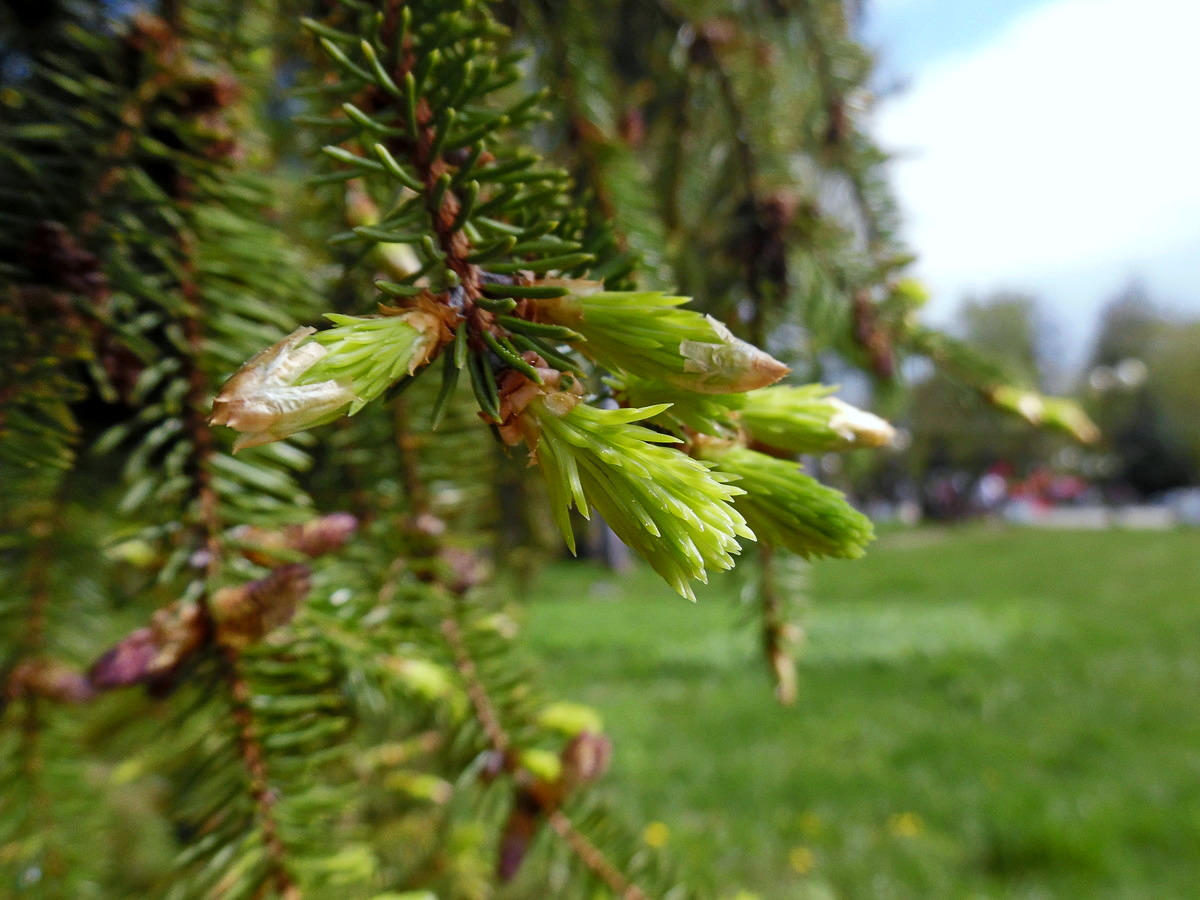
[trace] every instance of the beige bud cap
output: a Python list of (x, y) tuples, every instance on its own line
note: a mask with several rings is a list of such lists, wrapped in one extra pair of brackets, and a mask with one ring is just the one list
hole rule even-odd
[(327, 353), (327, 348), (317, 343), (303, 343), (316, 329), (302, 326), (277, 343), (255, 355), (227, 381), (214, 401), (210, 424), (225, 425), (243, 433), (234, 444), (234, 451), (275, 441), (308, 427), (320, 419), (357, 399), (352, 389), (334, 380), (298, 385), (293, 383)]
[(719, 342), (680, 341), (679, 351), (684, 360), (684, 373), (666, 376), (666, 380), (675, 387), (702, 393), (720, 394), (745, 392), (765, 387), (778, 381), (791, 371), (788, 367), (757, 347), (734, 336), (724, 324), (710, 316), (706, 318)]
[(849, 404), (837, 398), (830, 397), (825, 401), (835, 410), (829, 422), (829, 428), (854, 446), (869, 447), (883, 447), (891, 443), (895, 437), (895, 429), (890, 423), (876, 415)]

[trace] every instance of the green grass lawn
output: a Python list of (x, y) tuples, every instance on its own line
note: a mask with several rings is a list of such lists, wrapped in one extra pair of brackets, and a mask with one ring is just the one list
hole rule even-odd
[(751, 610), (739, 605), (733, 580), (714, 582), (695, 606), (679, 598), (645, 569), (620, 578), (583, 564), (558, 564), (543, 575), (527, 623), (528, 635), (557, 694), (600, 709), (616, 750), (606, 781), (632, 818), (649, 823), (690, 872), (719, 897), (735, 897), (741, 888), (763, 898), (1200, 897), (1200, 533), (1073, 533), (972, 528), (895, 533), (881, 539), (863, 561), (816, 564), (800, 666), (800, 698), (791, 709), (776, 705), (758, 654)]

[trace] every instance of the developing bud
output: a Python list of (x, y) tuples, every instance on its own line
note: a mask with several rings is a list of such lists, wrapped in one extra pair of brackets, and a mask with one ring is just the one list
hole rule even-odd
[(333, 513), (304, 522), (286, 526), (281, 530), (270, 530), (255, 526), (243, 525), (232, 530), (229, 537), (238, 543), (244, 556), (262, 566), (271, 566), (280, 561), (300, 555), (315, 558), (340, 549), (350, 538), (358, 528), (358, 520), (350, 513)]
[[(376, 241), (367, 253), (366, 259), (390, 278), (398, 280), (405, 279), (420, 269), (421, 263), (411, 245)], [(379, 208), (356, 179), (347, 183), (345, 194), (345, 219), (351, 227), (376, 225), (380, 219)]]
[(442, 806), (450, 802), (454, 795), (454, 786), (449, 782), (431, 773), (409, 770), (395, 770), (384, 776), (383, 784), (388, 790), (398, 792), (415, 801)]
[(834, 389), (818, 384), (798, 387), (784, 386), (769, 387), (747, 395), (741, 414), (742, 423), (751, 441), (794, 454), (832, 451), (885, 446), (893, 439), (895, 432), (891, 425), (876, 415), (857, 408), (829, 395)]
[(742, 491), (706, 465), (664, 445), (679, 440), (632, 423), (660, 414), (666, 407), (601, 410), (580, 402), (577, 396), (563, 392), (534, 398), (524, 410), (522, 430), (547, 481), (555, 519), (573, 552), (575, 547), (568, 508), (573, 504), (586, 518), (594, 506), (620, 539), (641, 555), (680, 595), (695, 600), (689, 579), (707, 581), (706, 567), (722, 570), (733, 567), (732, 555), (740, 552), (736, 537), (755, 537), (730, 501)]
[(438, 664), (428, 660), (409, 656), (391, 656), (383, 658), (382, 663), (389, 673), (394, 676), (405, 689), (427, 700), (433, 701), (450, 698), (456, 695), (457, 687), (450, 671)]
[(252, 358), (225, 385), (215, 401), (209, 422), (245, 432), (234, 444), (234, 451), (279, 440), (294, 433), (335, 420), (348, 405), (345, 415), (353, 415), (397, 380), (424, 365), (449, 336), (439, 316), (420, 308), (399, 310), (383, 307), (379, 316), (359, 317), (325, 314), (337, 326), (322, 333), (308, 327), (297, 329), (288, 337)]
[(62, 663), (52, 660), (39, 658), (26, 660), (17, 665), (9, 675), (0, 694), (5, 702), (12, 702), (23, 697), (33, 696), (42, 697), (58, 702), (69, 703), (82, 703), (92, 699), (97, 691), (84, 674)]
[(717, 394), (746, 392), (772, 384), (788, 373), (790, 369), (757, 347), (735, 337), (724, 324), (710, 316), (705, 316), (715, 340), (685, 340), (680, 342), (679, 351), (684, 359), (684, 373), (668, 376), (667, 381), (673, 386), (702, 393)]
[(157, 684), (169, 683), (171, 677), (204, 643), (208, 632), (204, 614), (196, 604), (177, 602), (154, 612), (149, 626), (136, 629), (98, 659), (88, 671), (89, 682), (101, 691), (140, 683)]
[(588, 731), (581, 731), (572, 738), (563, 749), (561, 755), (563, 780), (571, 787), (595, 781), (607, 771), (611, 763), (612, 751), (612, 741), (605, 735)]
[(1065, 432), (1079, 442), (1087, 444), (1096, 442), (1100, 436), (1099, 430), (1077, 403), (1067, 398), (1047, 397), (1031, 391), (1009, 386), (997, 386), (986, 392), (985, 396), (992, 405), (1004, 411), (1016, 414), (1032, 425), (1042, 425)]
[(551, 702), (537, 714), (537, 721), (540, 726), (573, 737), (584, 732), (600, 732), (603, 727), (603, 721), (597, 710), (582, 704), (565, 701)]
[(1100, 437), (1100, 431), (1078, 404), (1070, 399), (1053, 397), (1044, 397), (1043, 402), (1043, 424), (1065, 432), (1079, 442), (1087, 444), (1095, 443)]
[(325, 314), (337, 327), (316, 334), (313, 339), (327, 350), (304, 378), (310, 381), (327, 378), (351, 385), (354, 395), (347, 414), (354, 415), (368, 402), (376, 398), (401, 377), (412, 374), (429, 361), (438, 348), (452, 337), (439, 316), (429, 310), (418, 308), (403, 309), (381, 306), (379, 316), (356, 317), (330, 313)]
[(227, 587), (217, 591), (211, 599), (210, 606), (216, 625), (217, 640), (225, 646), (239, 650), (259, 641), (271, 631), (290, 621), (299, 605), (307, 596), (311, 587), (311, 571), (301, 564), (288, 564), (274, 570), (264, 578), (234, 587)]
[(303, 343), (316, 329), (302, 326), (271, 347), (255, 355), (228, 380), (214, 401), (209, 423), (228, 426), (243, 433), (234, 444), (234, 451), (276, 441), (316, 424), (356, 399), (354, 392), (347, 386), (332, 379), (315, 383), (298, 384), (297, 380), (329, 351), (317, 343)]
[(829, 428), (850, 445), (865, 447), (880, 447), (888, 445), (895, 438), (895, 429), (885, 420), (874, 414), (848, 404), (837, 398), (830, 398), (828, 402), (836, 410), (829, 421)]
[(761, 540), (772, 546), (784, 548), (805, 557), (857, 558), (863, 555), (865, 545), (875, 538), (871, 521), (852, 507), (841, 493), (822, 484), (800, 471), (798, 464), (774, 458), (724, 441), (700, 438), (694, 448), (701, 458), (714, 461), (719, 471), (734, 476), (744, 493), (734, 498), (734, 504)]
[(676, 431), (683, 427), (696, 432), (717, 436), (732, 437), (737, 433), (736, 413), (753, 394), (741, 393), (719, 394), (702, 394), (675, 388), (665, 382), (624, 374), (603, 379), (622, 404), (635, 407), (645, 407), (669, 404), (669, 408), (654, 418), (653, 424)]
[(987, 394), (987, 398), (993, 405), (1002, 410), (1018, 415), (1030, 424), (1035, 425), (1041, 424), (1045, 412), (1043, 398), (1035, 392), (1011, 386), (999, 386), (990, 390)]
[(663, 381), (676, 388), (710, 394), (740, 393), (778, 382), (790, 369), (763, 351), (733, 336), (722, 322), (694, 311), (677, 308), (689, 298), (668, 296), (658, 292), (597, 292), (589, 282), (564, 282), (565, 286), (577, 291), (564, 297), (537, 301), (538, 314), (546, 321), (573, 329), (585, 339), (575, 347), (608, 368)]

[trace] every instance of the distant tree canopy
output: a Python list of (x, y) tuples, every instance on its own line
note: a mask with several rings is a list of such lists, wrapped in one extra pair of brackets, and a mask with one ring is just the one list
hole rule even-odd
[[(1045, 461), (1054, 447), (1064, 443), (1050, 434), (1032, 434), (1017, 421), (997, 413), (992, 403), (975, 391), (935, 370), (913, 387), (909, 400), (909, 418), (913, 439), (908, 459), (909, 471), (919, 475), (933, 470), (955, 468), (978, 474), (994, 463), (1003, 462), (1022, 468)], [(956, 331), (1012, 381), (1033, 387), (1044, 387), (1048, 380), (1050, 336), (1046, 326), (1039, 320), (1036, 301), (1027, 295), (1004, 292), (966, 300), (959, 310)]]
[(1127, 359), (1145, 359), (1156, 352), (1166, 330), (1167, 320), (1164, 314), (1159, 310), (1143, 285), (1134, 281), (1115, 294), (1106, 304), (1102, 310), (1095, 342), (1090, 354), (1090, 366), (1114, 366)]
[(1001, 364), (1022, 382), (1046, 389), (1053, 350), (1054, 337), (1050, 324), (1040, 316), (1034, 297), (1018, 293), (1002, 292), (984, 297), (967, 299), (959, 311), (960, 329), (965, 340)]
[[(1200, 322), (1160, 310), (1143, 286), (1133, 283), (1117, 293), (1101, 312), (1096, 335), (1079, 372), (1069, 373), (1057, 368), (1053, 331), (1040, 319), (1034, 298), (1006, 292), (965, 301), (959, 312), (958, 332), (1016, 382), (1044, 386), (1073, 377), (1078, 395), (1104, 435), (1096, 448), (1081, 457), (1074, 453), (1068, 458), (1086, 461), (1084, 473), (1117, 492), (1146, 498), (1196, 481), (1200, 474), (1200, 427), (1195, 411), (1200, 403)], [(996, 462), (1010, 463), (1019, 470), (1054, 463), (1056, 451), (1068, 445), (1051, 434), (1030, 434), (1002, 416), (977, 392), (933, 370), (913, 387), (907, 408), (914, 437), (907, 465), (913, 474), (952, 469), (977, 474)]]
[(1200, 428), (1196, 414), (1200, 400), (1200, 321), (1182, 319), (1159, 309), (1143, 287), (1135, 283), (1116, 294), (1103, 310), (1084, 389), (1090, 411), (1105, 435), (1104, 447), (1114, 455), (1109, 477), (1114, 485), (1126, 485), (1145, 497), (1194, 482), (1200, 477)]

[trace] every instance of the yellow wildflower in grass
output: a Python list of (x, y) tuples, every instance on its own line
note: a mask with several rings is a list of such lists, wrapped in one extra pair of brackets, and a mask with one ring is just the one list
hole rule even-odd
[(924, 824), (922, 819), (918, 814), (911, 812), (902, 812), (891, 816), (888, 821), (888, 831), (894, 837), (911, 838), (919, 836), (924, 830)]
[(649, 846), (657, 849), (666, 845), (670, 838), (670, 827), (661, 821), (654, 821), (647, 824), (644, 829), (642, 835), (643, 841)]
[(789, 853), (789, 862), (792, 869), (797, 873), (801, 875), (807, 875), (814, 869), (816, 862), (815, 856), (811, 849), (805, 846), (795, 846)]

